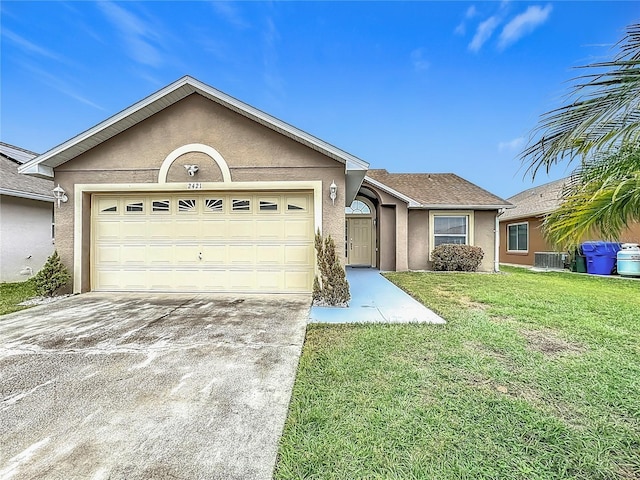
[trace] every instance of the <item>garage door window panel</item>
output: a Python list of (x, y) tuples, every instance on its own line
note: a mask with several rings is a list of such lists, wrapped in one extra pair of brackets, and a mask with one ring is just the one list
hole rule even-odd
[(178, 199), (178, 213), (197, 213), (197, 204), (196, 199)]
[(279, 208), (278, 201), (275, 197), (270, 199), (260, 199), (259, 204), (259, 208), (260, 212), (278, 212)]
[(309, 207), (308, 202), (308, 198), (304, 197), (287, 197), (287, 212), (294, 213), (298, 212), (300, 213), (307, 212)]
[(170, 200), (166, 199), (168, 200), (153, 200), (152, 203), (152, 212), (155, 213), (170, 213)]
[(128, 200), (130, 201), (126, 201), (126, 205), (125, 209), (126, 213), (144, 213), (144, 202), (139, 200), (133, 200), (135, 201)]
[(251, 212), (251, 201), (248, 199), (232, 199), (232, 211), (237, 212)]
[(102, 198), (98, 200), (98, 209), (101, 214), (113, 214), (118, 213), (118, 203), (117, 199), (104, 199)]
[(206, 198), (204, 201), (204, 213), (222, 213), (224, 210), (224, 203), (222, 198)]

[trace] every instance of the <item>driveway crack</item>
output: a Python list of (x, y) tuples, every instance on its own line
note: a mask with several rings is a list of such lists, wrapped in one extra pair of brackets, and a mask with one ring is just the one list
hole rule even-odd
[(196, 297), (191, 297), (180, 304), (180, 305), (176, 306), (168, 312), (154, 319), (147, 323), (147, 327), (154, 325), (154, 324), (163, 320), (175, 312), (179, 309), (184, 307), (192, 302)]

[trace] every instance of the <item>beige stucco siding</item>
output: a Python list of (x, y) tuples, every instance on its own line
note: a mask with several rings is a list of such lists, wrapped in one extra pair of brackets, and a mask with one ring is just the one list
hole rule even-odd
[[(213, 147), (228, 164), (232, 182), (255, 181), (287, 182), (292, 181), (322, 181), (322, 228), (325, 235), (330, 234), (336, 239), (343, 239), (345, 225), (344, 218), (345, 166), (324, 155), (201, 96), (193, 94), (55, 169), (55, 182), (60, 184), (68, 194), (70, 200), (60, 209), (56, 209), (56, 219), (60, 233), (57, 247), (64, 263), (73, 269), (74, 199), (74, 185), (79, 184), (123, 184), (119, 191), (135, 190), (135, 183), (156, 183), (162, 163), (174, 150), (185, 145), (197, 143)], [(216, 163), (201, 152), (182, 155), (169, 169), (166, 182), (220, 182), (222, 173)], [(82, 266), (83, 272), (89, 272), (90, 230), (90, 196), (86, 194), (82, 204), (83, 211)], [(194, 163), (202, 167), (196, 177), (189, 177), (183, 165)], [(338, 197), (334, 205), (328, 195), (329, 186), (333, 180), (338, 187)], [(88, 275), (82, 275), (83, 292), (89, 288)]]
[(378, 262), (380, 270), (385, 271), (395, 271), (396, 265), (396, 255), (395, 257), (396, 241), (395, 229), (396, 221), (396, 210), (395, 205), (387, 206), (382, 205), (379, 210), (377, 227), (379, 255)]
[[(433, 248), (431, 235), (429, 231), (429, 217), (431, 212), (438, 212), (438, 210), (409, 210), (409, 270), (428, 270), (432, 267), (428, 256)], [(473, 214), (473, 245), (480, 247), (485, 254), (478, 271), (491, 272), (494, 268), (495, 235), (494, 237), (496, 211), (485, 211), (475, 210)], [(447, 212), (456, 212), (451, 209)], [(464, 209), (461, 213), (468, 211)]]
[(429, 268), (429, 264), (428, 260), (429, 256), (430, 239), (429, 234), (429, 210), (409, 210), (409, 269), (414, 270), (425, 270)]
[(52, 213), (53, 203), (4, 195), (0, 195), (0, 282), (17, 282), (26, 280), (42, 268), (48, 257), (54, 250), (52, 235)]
[(499, 233), (495, 231), (495, 220), (497, 211), (481, 211), (476, 210), (474, 213), (475, 226), (474, 227), (474, 245), (483, 249), (484, 256), (478, 271), (489, 272), (494, 271), (495, 251), (495, 237)]

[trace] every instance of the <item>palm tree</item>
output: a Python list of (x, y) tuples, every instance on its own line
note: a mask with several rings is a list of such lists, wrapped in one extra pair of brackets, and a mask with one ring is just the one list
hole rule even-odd
[(543, 226), (547, 238), (555, 244), (568, 247), (575, 246), (583, 238), (588, 236), (614, 240), (619, 237), (622, 230), (631, 221), (640, 222), (640, 144), (636, 143), (618, 147), (607, 153), (596, 153), (575, 170), (563, 191), (563, 200), (559, 208), (546, 218)]
[(533, 178), (543, 168), (547, 173), (552, 166), (563, 161), (571, 162), (580, 157), (581, 165), (574, 173), (571, 181), (563, 194), (564, 202), (558, 211), (548, 217), (545, 223), (545, 231), (550, 240), (564, 246), (576, 245), (590, 231), (606, 237), (615, 237), (629, 221), (640, 221), (640, 159), (640, 147), (640, 24), (632, 24), (627, 29), (626, 37), (618, 44), (620, 51), (612, 61), (591, 64), (581, 68), (601, 71), (579, 76), (569, 96), (570, 101), (567, 105), (543, 114), (532, 135), (533, 139), (521, 154), (521, 160)]

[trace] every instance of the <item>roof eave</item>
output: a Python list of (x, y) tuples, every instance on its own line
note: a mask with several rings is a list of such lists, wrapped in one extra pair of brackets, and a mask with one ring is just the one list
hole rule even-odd
[(25, 192), (16, 190), (0, 188), (0, 195), (3, 195), (15, 197), (28, 199), (54, 203), (55, 199), (51, 196), (29, 192)]
[(32, 176), (49, 180), (54, 178), (54, 174), (53, 167), (52, 167), (31, 161), (24, 164), (18, 168), (18, 173)]
[(416, 207), (420, 206), (419, 202), (386, 185), (383, 183), (372, 178), (366, 175), (363, 180), (387, 193), (407, 203), (409, 207)]
[(512, 216), (508, 216), (501, 218), (501, 221), (508, 220), (515, 220), (533, 217), (542, 217), (550, 214), (552, 212), (548, 211), (540, 211), (538, 212), (531, 212), (523, 214), (517, 214)]
[(421, 204), (421, 205), (413, 207), (410, 206), (411, 209), (427, 209), (434, 210), (438, 209), (443, 210), (451, 210), (455, 209), (462, 210), (493, 210), (508, 209), (515, 208), (515, 206), (507, 204), (485, 205), (476, 205), (454, 204)]
[(43, 173), (32, 169), (36, 165), (44, 165), (52, 169), (107, 140), (169, 106), (196, 92), (236, 112), (346, 165), (346, 170), (367, 170), (370, 164), (313, 136), (259, 110), (189, 76), (185, 76), (173, 83), (91, 128), (28, 162), (24, 164), (24, 169), (20, 172), (38, 176)]

